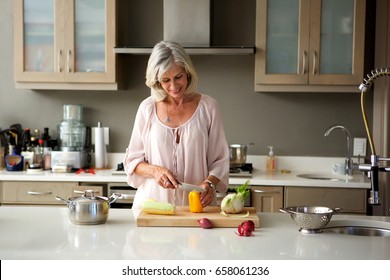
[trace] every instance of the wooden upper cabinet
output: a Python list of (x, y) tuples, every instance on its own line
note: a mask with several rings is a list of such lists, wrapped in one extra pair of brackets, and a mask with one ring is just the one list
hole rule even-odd
[(14, 0), (14, 75), (16, 87), (36, 89), (82, 89), (113, 90), (117, 89), (116, 76), (116, 57), (114, 51), (116, 40), (115, 0), (72, 0), (66, 1), (44, 0)]
[(327, 0), (257, 0), (256, 26), (255, 91), (343, 91), (359, 92), (358, 87), (364, 76), (364, 51), (366, 0), (341, 0), (337, 1)]

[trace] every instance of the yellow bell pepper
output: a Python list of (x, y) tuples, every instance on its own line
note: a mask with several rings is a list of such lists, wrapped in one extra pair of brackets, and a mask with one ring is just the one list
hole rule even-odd
[(188, 196), (190, 213), (191, 212), (194, 213), (200, 213), (203, 211), (203, 207), (201, 202), (200, 193), (196, 191), (191, 191)]

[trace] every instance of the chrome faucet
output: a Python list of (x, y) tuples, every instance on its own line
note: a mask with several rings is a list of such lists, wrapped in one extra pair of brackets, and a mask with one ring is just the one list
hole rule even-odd
[(361, 108), (363, 119), (371, 149), (371, 165), (363, 164), (359, 164), (359, 170), (364, 171), (369, 173), (371, 180), (371, 189), (370, 194), (368, 199), (368, 203), (372, 205), (380, 205), (379, 190), (379, 171), (384, 172), (390, 172), (390, 169), (387, 167), (382, 167), (378, 165), (383, 161), (390, 162), (390, 158), (381, 157), (376, 154), (375, 147), (372, 135), (370, 131), (367, 119), (365, 107), (365, 94), (371, 87), (376, 79), (380, 77), (386, 76), (390, 76), (390, 67), (386, 68), (379, 68), (371, 71), (359, 86), (361, 93)]
[(346, 135), (347, 141), (347, 157), (345, 161), (345, 170), (344, 174), (347, 175), (352, 175), (353, 168), (352, 153), (351, 136), (349, 131), (348, 130), (348, 129), (341, 125), (334, 125), (327, 129), (327, 130), (324, 135), (326, 137), (328, 137), (331, 132), (335, 129), (340, 129), (344, 131)]

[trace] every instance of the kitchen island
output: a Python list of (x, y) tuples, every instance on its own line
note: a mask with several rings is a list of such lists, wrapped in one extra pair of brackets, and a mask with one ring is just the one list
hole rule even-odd
[[(138, 227), (136, 223), (137, 211), (128, 209), (110, 209), (108, 221), (100, 225), (75, 225), (70, 222), (68, 215), (69, 209), (65, 206), (52, 207), (26, 206), (0, 206), (0, 260), (100, 260), (138, 260), (142, 259), (175, 260), (287, 260), (390, 260), (390, 237), (366, 236), (356, 236), (325, 232), (317, 234), (301, 234), (288, 214), (278, 213), (258, 213), (260, 225), (251, 237), (241, 237), (236, 234), (236, 228), (223, 228), (203, 229), (196, 227)], [(353, 215), (334, 215), (328, 226), (337, 225), (345, 222), (352, 223), (379, 224), (390, 229), (390, 217), (380, 217)]]

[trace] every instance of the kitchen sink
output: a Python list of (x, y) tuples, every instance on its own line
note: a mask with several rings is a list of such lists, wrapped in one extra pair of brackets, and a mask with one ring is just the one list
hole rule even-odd
[(321, 231), (326, 232), (330, 232), (334, 233), (350, 235), (365, 236), (373, 236), (390, 237), (390, 231), (389, 229), (379, 228), (370, 227), (358, 226), (342, 226), (338, 227), (335, 227), (325, 228)]
[(348, 181), (353, 179), (353, 177), (352, 176), (344, 175), (337, 175), (325, 173), (307, 173), (305, 174), (298, 174), (297, 177), (308, 179), (321, 180), (337, 181), (344, 182), (348, 182)]
[(369, 220), (370, 219), (351, 219), (349, 220), (333, 220), (329, 223), (327, 227), (323, 228), (322, 231), (324, 232), (349, 235), (361, 236), (376, 237), (374, 236), (383, 237), (390, 237), (390, 224), (389, 222)]

